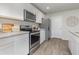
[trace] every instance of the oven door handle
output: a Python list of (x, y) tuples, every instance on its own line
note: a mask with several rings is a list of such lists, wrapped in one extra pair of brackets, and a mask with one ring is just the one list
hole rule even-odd
[(30, 33), (30, 35), (40, 34), (40, 32), (33, 32), (35, 33)]

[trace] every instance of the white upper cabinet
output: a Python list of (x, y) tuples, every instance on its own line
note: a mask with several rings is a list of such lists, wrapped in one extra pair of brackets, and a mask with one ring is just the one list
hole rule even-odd
[(36, 8), (30, 4), (28, 3), (10, 3), (12, 4), (7, 3), (3, 3), (1, 4), (0, 5), (0, 17), (12, 18), (13, 19), (24, 20), (24, 15), (23, 17), (24, 13), (23, 11), (24, 9), (28, 10), (28, 11), (33, 13), (34, 15), (35, 13)]
[(36, 22), (38, 23), (42, 23), (42, 21), (43, 13), (39, 11), (39, 10), (29, 3), (10, 3), (12, 4), (7, 3), (4, 3), (0, 4), (0, 17), (4, 17), (12, 19), (11, 18), (13, 19), (24, 20), (24, 11), (23, 13), (24, 9), (25, 9), (30, 12), (34, 14), (35, 16), (36, 14)]
[(36, 23), (42, 23), (42, 16), (40, 12), (37, 12), (36, 17)]
[[(11, 3), (13, 4), (6, 3), (2, 3), (4, 4), (0, 4), (0, 17), (3, 17), (15, 19), (23, 19), (22, 12), (23, 14), (22, 9), (21, 7), (23, 6), (20, 4)], [(20, 7), (20, 5), (21, 5), (21, 6)]]
[(36, 13), (36, 23), (42, 23), (42, 18), (44, 18), (44, 14), (42, 12), (38, 11)]

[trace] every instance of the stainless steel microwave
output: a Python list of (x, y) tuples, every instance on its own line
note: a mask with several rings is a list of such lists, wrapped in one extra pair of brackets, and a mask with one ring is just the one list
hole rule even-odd
[(36, 15), (35, 15), (32, 13), (24, 9), (24, 21), (30, 21), (35, 22), (36, 20)]

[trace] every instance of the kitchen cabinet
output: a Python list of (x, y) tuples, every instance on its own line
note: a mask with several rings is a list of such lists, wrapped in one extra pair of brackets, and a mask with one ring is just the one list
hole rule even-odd
[(18, 4), (20, 3), (13, 3), (9, 4), (7, 3), (5, 4), (0, 4), (0, 16), (7, 18), (8, 18), (12, 19), (10, 18), (20, 20), (24, 20), (24, 15), (23, 17), (24, 13), (24, 11), (23, 13), (24, 9), (25, 9), (33, 13), (35, 13), (36, 8), (30, 4), (28, 3), (25, 4), (23, 3)]
[(46, 39), (45, 36), (45, 29), (40, 29), (40, 44), (42, 44), (45, 40)]
[(24, 11), (23, 13), (24, 9), (34, 14), (37, 14), (38, 15), (37, 19), (38, 17), (38, 22), (42, 23), (41, 22), (41, 12), (31, 4), (29, 3), (23, 4), (25, 3), (19, 3), (21, 4), (17, 3), (13, 3), (9, 4), (8, 3), (4, 4), (0, 4), (0, 16), (7, 18), (8, 18), (12, 19), (10, 18), (20, 20), (24, 20)]
[(69, 41), (69, 47), (72, 54), (73, 55), (79, 55), (79, 37), (71, 33), (70, 34), (71, 39)]
[(3, 55), (3, 54), (5, 55), (8, 54), (6, 55), (13, 54), (14, 54), (14, 41), (15, 37), (13, 38), (14, 37), (7, 38), (9, 37), (5, 38), (1, 38), (0, 41), (0, 54)]
[(42, 16), (40, 12), (38, 12), (38, 14), (36, 16), (36, 23), (42, 23)]
[(3, 55), (27, 55), (29, 52), (29, 34), (21, 34), (19, 35), (13, 36), (4, 38), (0, 38), (0, 54)]
[(21, 7), (25, 4), (20, 4), (12, 3), (10, 4), (6, 3), (4, 4), (0, 4), (1, 9), (0, 7), (1, 12), (0, 10), (0, 15), (1, 17), (10, 18), (10, 19), (13, 18), (11, 19), (23, 20), (23, 7)]
[(9, 42), (11, 43), (7, 43), (1, 46), (0, 44), (0, 55), (13, 55), (14, 53), (14, 42)]
[(45, 16), (43, 13), (37, 10), (36, 11), (36, 23), (42, 23), (42, 21)]
[(15, 39), (15, 54), (26, 54), (26, 56), (29, 52), (29, 35), (27, 34), (23, 34), (25, 35), (21, 35), (16, 38), (18, 39)]

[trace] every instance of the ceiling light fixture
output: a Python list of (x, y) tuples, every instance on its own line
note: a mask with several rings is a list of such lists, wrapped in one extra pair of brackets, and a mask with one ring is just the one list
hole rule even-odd
[(51, 8), (48, 6), (45, 8), (48, 10)]

